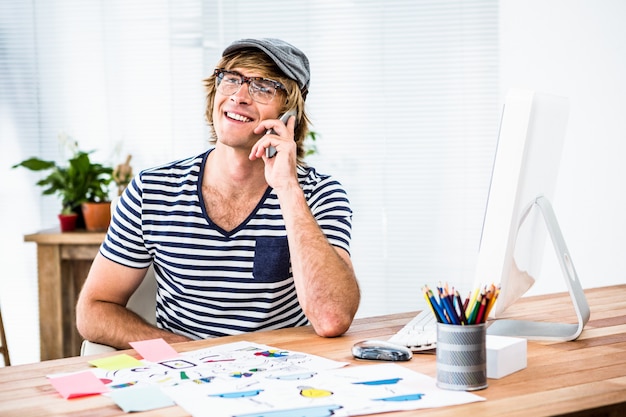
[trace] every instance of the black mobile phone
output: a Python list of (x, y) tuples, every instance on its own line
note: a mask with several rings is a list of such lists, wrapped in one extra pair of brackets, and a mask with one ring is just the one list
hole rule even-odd
[[(291, 116), (297, 116), (297, 112), (296, 109), (291, 109), (278, 118), (284, 123), (287, 124), (288, 121)], [(271, 158), (275, 156), (277, 152), (276, 148), (273, 146), (269, 146), (266, 150), (266, 157)], [(272, 129), (268, 129), (270, 130), (267, 130), (266, 134), (275, 134), (275, 131)]]

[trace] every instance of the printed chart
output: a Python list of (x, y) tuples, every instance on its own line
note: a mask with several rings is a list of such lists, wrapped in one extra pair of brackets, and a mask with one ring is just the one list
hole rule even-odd
[[(126, 412), (141, 411), (178, 404), (194, 417), (210, 416), (215, 417), (276, 417), (297, 415), (306, 417), (349, 416), (372, 414), (383, 412), (447, 406), (485, 400), (473, 393), (442, 390), (436, 387), (435, 379), (392, 363), (353, 366), (316, 356), (248, 342), (239, 342), (178, 354), (161, 339), (141, 342), (134, 347), (143, 358), (151, 358), (140, 360), (124, 354), (90, 362), (94, 367), (80, 373), (69, 375), (50, 375), (50, 381), (65, 398), (95, 394), (107, 395)], [(86, 378), (95, 380), (95, 387), (90, 391)], [(78, 387), (71, 384), (78, 379)]]

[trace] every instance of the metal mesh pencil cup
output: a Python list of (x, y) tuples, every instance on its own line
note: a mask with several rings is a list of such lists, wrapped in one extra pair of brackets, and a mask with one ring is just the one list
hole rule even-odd
[(436, 353), (437, 387), (444, 389), (470, 391), (483, 389), (487, 387), (486, 359), (486, 324), (464, 325), (456, 325), (437, 323), (437, 342)]

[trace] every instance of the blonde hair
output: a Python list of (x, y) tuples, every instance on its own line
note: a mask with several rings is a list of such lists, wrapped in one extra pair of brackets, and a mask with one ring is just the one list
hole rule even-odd
[[(281, 114), (295, 107), (297, 111), (294, 139), (297, 143), (297, 159), (299, 164), (304, 164), (303, 159), (305, 155), (304, 140), (308, 133), (310, 121), (305, 111), (305, 101), (301, 91), (295, 80), (288, 78), (264, 52), (254, 48), (239, 50), (229, 55), (222, 57), (218, 63), (216, 68), (231, 69), (235, 67), (260, 71), (263, 77), (273, 79), (279, 82), (284, 86), (286, 91), (279, 89), (274, 99), (282, 99), (283, 103), (280, 113)], [(213, 74), (204, 80), (207, 101), (205, 115), (211, 133), (210, 142), (214, 144), (218, 138), (213, 124), (213, 117), (214, 101), (216, 93), (216, 75)]]

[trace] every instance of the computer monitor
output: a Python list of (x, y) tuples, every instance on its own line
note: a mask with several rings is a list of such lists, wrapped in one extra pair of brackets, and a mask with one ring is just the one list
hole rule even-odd
[[(524, 90), (510, 90), (504, 104), (498, 140), (476, 268), (475, 285), (500, 283), (500, 293), (492, 313), (492, 320), (488, 330), (489, 334), (514, 336), (537, 340), (572, 340), (578, 337), (589, 318), (589, 309), (551, 204), (555, 191), (569, 111), (569, 103), (566, 98)], [(551, 239), (572, 299), (578, 323), (574, 324), (539, 321), (507, 320), (500, 318), (506, 309), (524, 294), (539, 276), (548, 235)]]

